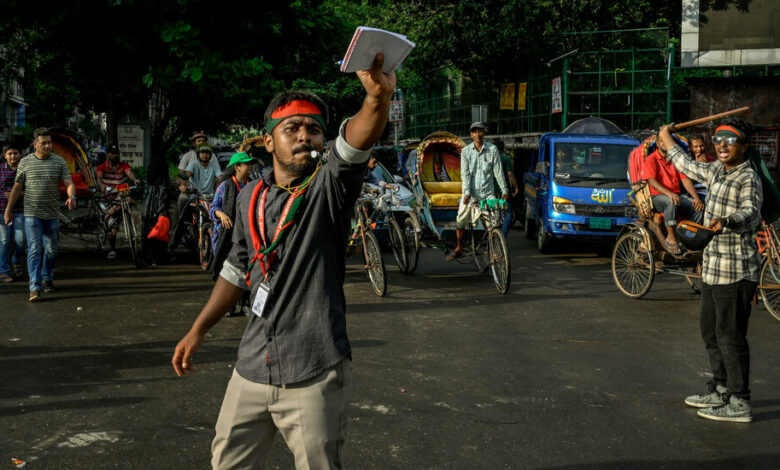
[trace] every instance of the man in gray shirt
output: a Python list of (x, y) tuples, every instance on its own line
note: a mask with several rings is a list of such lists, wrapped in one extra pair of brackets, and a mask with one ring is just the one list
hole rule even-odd
[(59, 188), (60, 181), (64, 182), (67, 188), (68, 198), (66, 202), (68, 209), (74, 209), (76, 205), (76, 190), (66, 163), (62, 157), (52, 153), (52, 137), (47, 128), (39, 128), (34, 131), (34, 153), (22, 158), (18, 167), (15, 183), (10, 195), (4, 217), (7, 225), (13, 220), (12, 209), (24, 190), (24, 211), (25, 235), (28, 246), (28, 257), (27, 262), (30, 285), (30, 302), (36, 302), (40, 300), (41, 291), (54, 292), (53, 275), (58, 248), (60, 211), (59, 206), (60, 197)]
[(172, 362), (177, 375), (188, 375), (192, 369), (191, 359), (202, 343), (206, 333), (239, 300), (245, 290), (251, 290), (252, 312), (238, 351), (238, 359), (223, 402), (212, 447), (212, 466), (216, 469), (262, 467), (277, 430), (281, 433), (294, 455), (297, 468), (341, 468), (340, 455), (352, 382), (351, 351), (346, 332), (344, 283), (346, 245), (350, 216), (362, 185), (370, 150), (386, 125), (396, 75), (382, 73), (383, 56), (379, 54), (372, 69), (357, 73), (367, 93), (359, 113), (342, 124), (326, 164), (319, 158), (324, 142), (327, 108), (317, 96), (304, 92), (284, 92), (273, 99), (266, 113), (265, 147), (273, 156), (273, 171), (244, 187), (239, 196), (231, 251), (208, 301), (189, 332), (176, 347)]

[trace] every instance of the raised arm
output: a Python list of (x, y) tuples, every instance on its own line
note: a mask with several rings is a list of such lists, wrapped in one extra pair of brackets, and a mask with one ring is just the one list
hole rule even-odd
[(673, 124), (668, 124), (661, 127), (658, 134), (658, 139), (662, 140), (668, 154), (667, 159), (672, 162), (676, 169), (695, 181), (707, 184), (709, 182), (710, 176), (716, 167), (707, 163), (701, 163), (689, 158), (685, 152), (677, 145), (671, 134), (674, 130)]
[(358, 71), (357, 75), (361, 81), (366, 91), (366, 96), (359, 112), (348, 121), (345, 132), (345, 138), (348, 144), (358, 150), (367, 150), (371, 148), (381, 135), (386, 125), (388, 117), (390, 100), (396, 84), (396, 78), (395, 73), (387, 74), (383, 73), (382, 68), (384, 61), (384, 55), (380, 53), (375, 57), (372, 70)]

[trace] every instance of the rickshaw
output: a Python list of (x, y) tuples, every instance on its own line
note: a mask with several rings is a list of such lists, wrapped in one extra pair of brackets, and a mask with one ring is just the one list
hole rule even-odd
[(408, 258), (405, 247), (403, 226), (407, 217), (416, 215), (412, 212), (414, 201), (414, 194), (400, 181), (401, 177), (394, 177), (383, 164), (378, 162), (376, 167), (371, 171), (386, 183), (395, 188), (390, 190), (371, 183), (365, 183), (363, 188), (379, 196), (373, 199), (374, 209), (372, 217), (376, 225), (373, 231), (380, 241), (386, 241), (390, 246), (399, 269), (403, 273), (416, 269), (417, 257)]
[[(436, 132), (423, 139), (418, 148), (416, 165), (412, 174), (412, 181), (415, 198), (414, 211), (404, 220), (404, 242), (407, 259), (414, 260), (407, 272), (412, 274), (416, 266), (419, 250), (423, 247), (437, 248), (447, 252), (457, 246), (456, 233), (456, 223), (461, 195), (460, 154), (465, 144), (459, 137), (446, 132)], [(501, 208), (500, 199), (480, 201), (480, 206), (473, 208), (472, 224), (468, 224), (464, 240), (464, 259), (468, 262), (473, 262), (478, 271), (483, 272), (490, 270), (498, 292), (504, 294), (508, 291), (511, 279), (510, 262), (506, 240), (500, 229), (501, 221)]]
[(655, 136), (651, 136), (632, 152), (629, 157), (629, 176), (632, 188), (629, 197), (638, 211), (638, 219), (634, 222), (626, 224), (618, 236), (613, 250), (611, 263), (614, 282), (622, 293), (631, 298), (640, 298), (649, 292), (656, 274), (666, 273), (683, 276), (694, 291), (698, 293), (701, 283), (701, 269), (702, 251), (684, 251), (679, 254), (674, 254), (667, 250), (665, 243), (666, 237), (663, 226), (663, 215), (654, 210), (648, 182), (641, 179), (641, 170), (644, 160), (656, 149)]

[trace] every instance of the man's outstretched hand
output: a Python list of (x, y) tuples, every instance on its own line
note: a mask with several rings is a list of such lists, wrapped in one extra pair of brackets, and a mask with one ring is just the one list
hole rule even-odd
[(348, 121), (345, 133), (346, 142), (353, 147), (360, 150), (368, 150), (378, 141), (387, 123), (388, 119), (390, 100), (396, 84), (396, 78), (395, 73), (385, 74), (382, 70), (384, 62), (384, 54), (376, 54), (372, 69), (356, 72), (357, 75), (364, 87), (367, 95), (360, 110), (355, 116)]
[(382, 69), (384, 62), (384, 55), (380, 53), (374, 58), (373, 69), (356, 72), (369, 97), (389, 99), (395, 89), (396, 83), (395, 71), (389, 74), (385, 74)]

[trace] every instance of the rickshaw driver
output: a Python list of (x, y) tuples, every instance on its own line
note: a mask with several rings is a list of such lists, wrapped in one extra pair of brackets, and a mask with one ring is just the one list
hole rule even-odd
[[(509, 192), (508, 186), (504, 175), (500, 157), (497, 147), (491, 143), (484, 141), (486, 126), (483, 122), (473, 122), (470, 127), (470, 134), (473, 142), (461, 150), (462, 205), (467, 205), (471, 202), (477, 203), (482, 200), (495, 198), (493, 180), (497, 182), (501, 192), (501, 199), (507, 200)], [(447, 261), (451, 261), (463, 255), (463, 238), (466, 226), (458, 221), (456, 231), (457, 245), (453, 252), (446, 257)]]
[(749, 382), (750, 354), (746, 336), (752, 301), (757, 287), (761, 258), (757, 249), (754, 233), (760, 223), (763, 200), (762, 181), (748, 160), (749, 142), (749, 126), (741, 121), (733, 120), (730, 125), (718, 126), (713, 138), (718, 162), (702, 163), (692, 160), (672, 139), (673, 123), (660, 128), (658, 136), (669, 150), (668, 157), (677, 169), (709, 185), (704, 224), (715, 230), (716, 234), (704, 250), (701, 293), (700, 328), (713, 374), (706, 394), (686, 396), (685, 405), (701, 408), (696, 414), (707, 419), (734, 422), (752, 422)]
[[(644, 163), (642, 170), (642, 176), (649, 184), (654, 208), (658, 211), (663, 213), (667, 234), (665, 242), (667, 250), (673, 254), (680, 254), (682, 251), (679, 245), (676, 233), (678, 211), (687, 215), (692, 222), (700, 223), (703, 215), (704, 205), (695, 189), (692, 181), (667, 160), (667, 146), (659, 137), (656, 141), (657, 150), (648, 156)], [(682, 194), (681, 184), (690, 196)]]

